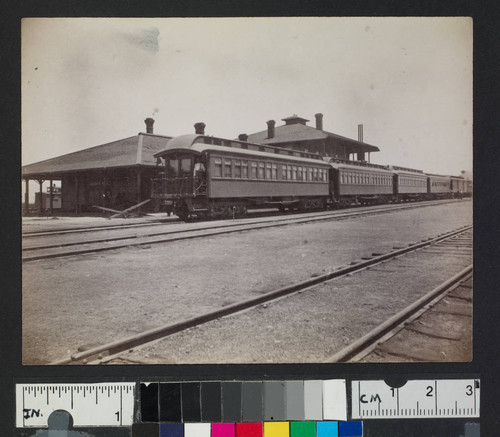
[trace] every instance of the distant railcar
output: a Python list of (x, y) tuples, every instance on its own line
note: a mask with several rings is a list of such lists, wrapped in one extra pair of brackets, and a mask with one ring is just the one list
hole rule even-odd
[(450, 177), (451, 187), (450, 187), (453, 197), (457, 198), (468, 197), (471, 195), (472, 188), (471, 181), (466, 179), (462, 177), (454, 177)]
[(423, 171), (419, 170), (396, 166), (388, 166), (394, 173), (393, 179), (394, 193), (395, 201), (399, 202), (416, 201), (422, 200), (426, 198), (428, 193), (428, 176), (423, 173)]
[(368, 204), (375, 204), (387, 202), (392, 200), (394, 195), (393, 180), (393, 173), (383, 166), (353, 161), (346, 161), (335, 159), (330, 162), (332, 168), (331, 173), (331, 185), (332, 197), (335, 204), (342, 207), (355, 203)]
[(452, 198), (451, 183), (451, 177), (449, 176), (427, 174), (428, 178), (428, 198), (433, 199)]

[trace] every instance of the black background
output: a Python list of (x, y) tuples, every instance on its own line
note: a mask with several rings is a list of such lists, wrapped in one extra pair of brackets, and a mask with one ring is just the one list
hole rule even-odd
[[(179, 380), (229, 380), (362, 378), (375, 379), (398, 375), (410, 379), (480, 376), (481, 380), (481, 435), (486, 436), (500, 435), (499, 402), (500, 397), (499, 352), (500, 287), (498, 279), (500, 266), (499, 239), (499, 197), (500, 113), (499, 109), (500, 67), (499, 22), (500, 2), (447, 0), (421, 1), (410, 0), (338, 1), (218, 1), (186, 0), (169, 1), (89, 0), (82, 2), (67, 0), (39, 0), (25, 1), (0, 0), (1, 70), (1, 91), (0, 160), (2, 172), (1, 223), (2, 240), (0, 333), (0, 434), (14, 436), (15, 382), (75, 382)], [(20, 26), (22, 17), (83, 17), (152, 17), (295, 16), (471, 16), (474, 24), (474, 313), (474, 358), (472, 363), (330, 364), (286, 365), (166, 365), (144, 366), (21, 366), (21, 274), (20, 249), (21, 179)], [(415, 430), (422, 426), (421, 435), (429, 435), (419, 420), (409, 424)], [(455, 436), (456, 432), (449, 428), (436, 434)], [(407, 435), (394, 428), (394, 434), (384, 430), (382, 435)]]

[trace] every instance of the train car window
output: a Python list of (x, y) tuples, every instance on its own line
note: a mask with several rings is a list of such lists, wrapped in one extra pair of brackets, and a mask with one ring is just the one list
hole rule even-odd
[(183, 176), (186, 175), (190, 176), (191, 174), (192, 169), (191, 168), (191, 158), (182, 158), (180, 161), (180, 170)]
[(308, 172), (307, 170), (308, 175), (307, 179), (308, 181), (312, 181), (313, 177), (313, 170), (312, 168), (308, 168)]
[(297, 180), (297, 168), (296, 166), (292, 166), (292, 180)]
[(260, 179), (264, 179), (265, 177), (265, 164), (262, 162), (260, 162), (259, 165), (258, 178)]
[(302, 167), (299, 166), (297, 170), (297, 178), (298, 180), (302, 180), (303, 178), (303, 171)]
[(214, 161), (214, 177), (222, 177), (222, 160), (219, 158), (215, 158)]
[(277, 164), (272, 164), (272, 179), (276, 180), (278, 179), (277, 170)]
[(287, 178), (287, 166), (285, 165), (281, 165), (281, 170), (282, 170), (281, 174), (281, 178), (282, 180), (286, 180)]
[(232, 176), (232, 165), (231, 160), (227, 159), (225, 159), (224, 162), (224, 177), (227, 178), (231, 178)]
[(292, 167), (291, 165), (287, 165), (287, 178), (288, 180), (292, 180)]
[(266, 163), (266, 179), (272, 179), (272, 164), (270, 163)]
[(318, 170), (319, 169), (315, 168), (313, 170), (313, 181), (317, 181), (318, 179)]
[(239, 160), (235, 160), (234, 163), (234, 168), (233, 177), (236, 178), (241, 178), (241, 161)]
[(251, 162), (251, 172), (250, 177), (253, 179), (257, 179), (257, 163), (255, 162)]
[(242, 161), (242, 178), (248, 178), (248, 162), (246, 161)]
[(179, 164), (177, 159), (174, 159), (170, 158), (167, 162), (167, 177), (172, 178), (178, 177), (177, 176), (178, 170), (178, 166)]

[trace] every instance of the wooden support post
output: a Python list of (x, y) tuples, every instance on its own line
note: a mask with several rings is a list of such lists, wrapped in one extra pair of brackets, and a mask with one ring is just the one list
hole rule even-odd
[(29, 178), (26, 178), (25, 181), (25, 215), (28, 215), (29, 211)]
[(79, 193), (79, 184), (78, 175), (76, 175), (75, 178), (75, 212), (77, 215), (79, 211), (78, 211)]
[[(137, 189), (137, 204), (141, 204), (141, 188), (142, 176), (142, 169), (137, 169), (136, 183)], [(140, 213), (140, 207), (139, 207), (137, 212)]]
[(53, 212), (53, 181), (54, 180), (50, 179), (50, 213), (52, 216)]
[(38, 212), (39, 216), (42, 216), (43, 202), (43, 184), (44, 180), (42, 179), (38, 179), (39, 187), (39, 195), (40, 193), (39, 199)]

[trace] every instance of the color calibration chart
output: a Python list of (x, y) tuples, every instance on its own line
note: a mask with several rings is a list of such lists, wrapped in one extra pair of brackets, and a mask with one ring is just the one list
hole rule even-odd
[[(82, 437), (104, 435), (142, 437), (360, 437), (364, 435), (379, 435), (368, 431), (374, 423), (380, 428), (380, 423), (408, 419), (447, 420), (454, 419), (462, 437), (479, 437), (479, 413), (480, 385), (478, 379), (420, 380), (408, 381), (400, 387), (391, 387), (382, 380), (357, 380), (332, 379), (328, 380), (262, 381), (224, 381), (146, 382), (79, 384), (16, 384), (16, 427), (25, 430), (23, 435), (45, 435), (39, 432), (66, 431), (68, 436), (77, 431)], [(93, 430), (93, 434), (84, 434), (83, 430)], [(25, 434), (28, 429), (33, 429), (33, 434)]]

